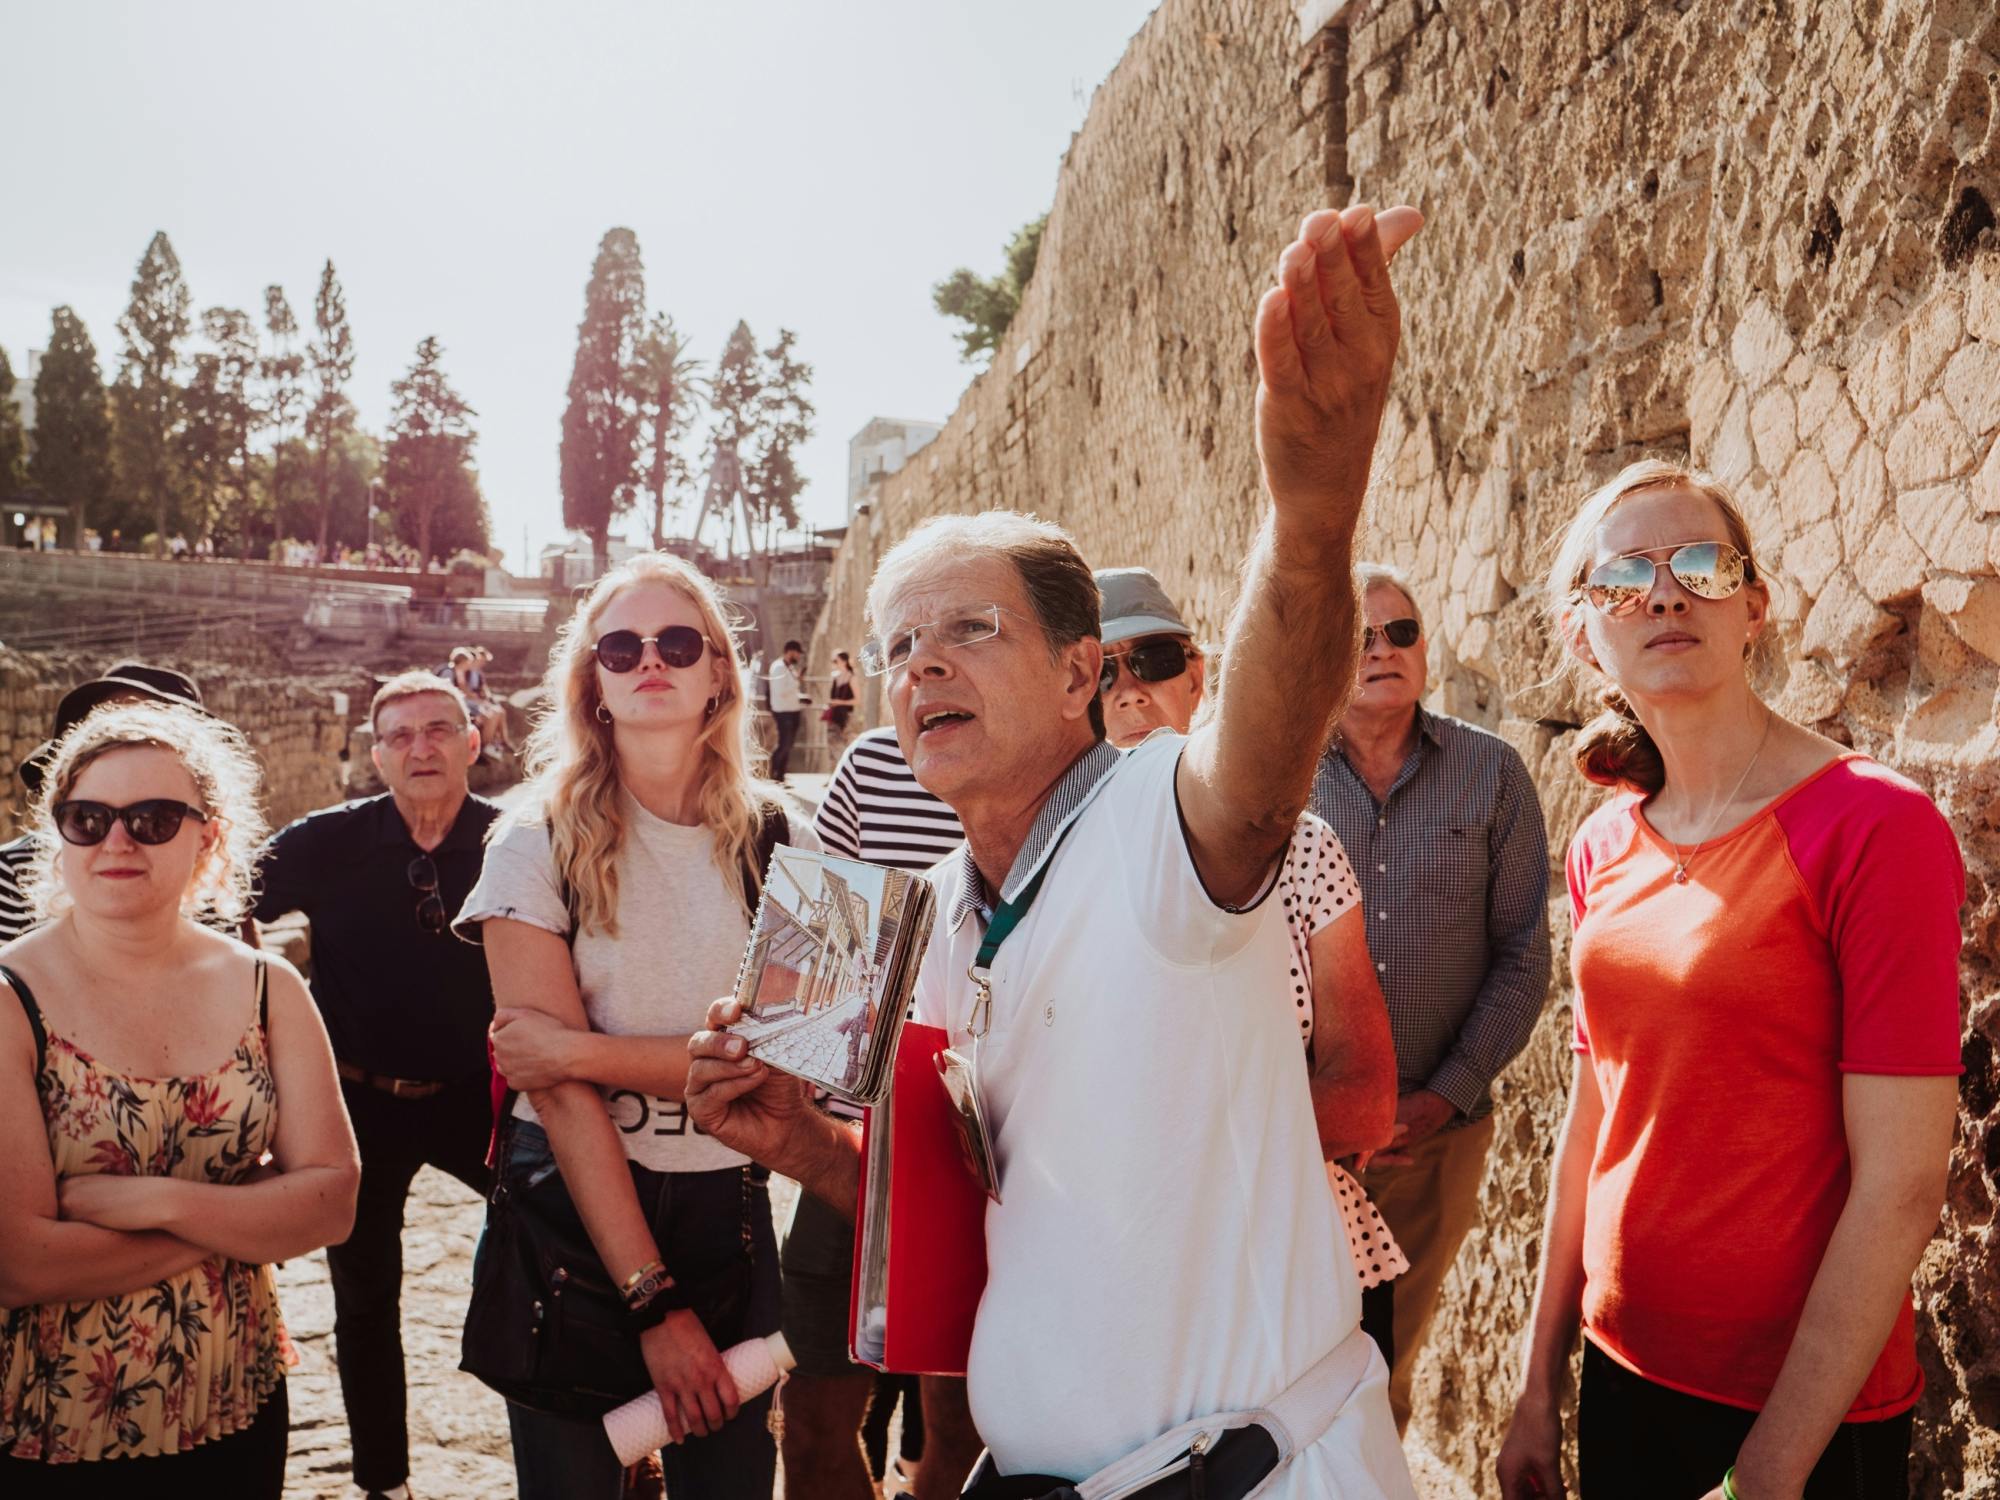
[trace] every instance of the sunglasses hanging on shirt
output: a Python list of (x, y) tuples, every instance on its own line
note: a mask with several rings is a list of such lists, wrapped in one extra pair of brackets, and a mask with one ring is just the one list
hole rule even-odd
[(434, 935), (444, 933), (448, 924), (448, 913), (439, 892), (438, 872), (431, 856), (424, 854), (411, 861), (406, 872), (409, 885), (420, 895), (414, 914), (418, 925), (425, 932)]

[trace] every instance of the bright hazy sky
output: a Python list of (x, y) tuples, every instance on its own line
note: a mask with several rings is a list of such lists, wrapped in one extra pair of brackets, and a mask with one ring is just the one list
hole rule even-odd
[(991, 275), (1013, 230), (1049, 206), (1062, 151), (1153, 0), (818, 0), (659, 0), (653, 4), (567, 3), (122, 4), (0, 0), (0, 90), (10, 142), (0, 229), (0, 341), (19, 372), (47, 341), (51, 308), (67, 301), (86, 321), (108, 381), (121, 349), (116, 327), (138, 259), (156, 228), (169, 232), (199, 310), (225, 304), (262, 316), (263, 287), (280, 281), (308, 327), (321, 263), (330, 256), (344, 285), (359, 354), (350, 394), (371, 430), (386, 426), (390, 387), (426, 334), (443, 340), (448, 374), (480, 413), (477, 457), (499, 547), (519, 567), (524, 525), (534, 549), (560, 536), (556, 445), (585, 286), (600, 236), (613, 225), (633, 227), (642, 246), (650, 311), (667, 310), (710, 362), (738, 317), (765, 343), (787, 325), (815, 370), (816, 434), (802, 456), (809, 521), (844, 521), (847, 438), (873, 415), (943, 419), (970, 377), (929, 287), (960, 263)]

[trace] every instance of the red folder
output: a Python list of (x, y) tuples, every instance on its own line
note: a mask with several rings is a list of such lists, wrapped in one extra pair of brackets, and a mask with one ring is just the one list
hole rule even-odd
[[(857, 1361), (890, 1373), (964, 1375), (973, 1323), (986, 1278), (984, 1225), (987, 1197), (962, 1158), (950, 1101), (937, 1071), (936, 1056), (949, 1042), (943, 1029), (906, 1022), (899, 1041), (892, 1090), (883, 1105), (865, 1112), (856, 1250), (850, 1302), (850, 1348)], [(861, 1338), (865, 1229), (877, 1193), (888, 1193), (885, 1316), (879, 1359), (863, 1355)], [(889, 1167), (885, 1180), (870, 1180), (871, 1136), (887, 1130)]]

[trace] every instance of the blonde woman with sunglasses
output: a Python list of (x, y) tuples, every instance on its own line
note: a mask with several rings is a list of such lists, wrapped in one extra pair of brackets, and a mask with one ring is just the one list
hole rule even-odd
[(1920, 1394), (1909, 1280), (1940, 1213), (1955, 1119), (1963, 865), (1949, 828), (1921, 790), (1869, 758), (1783, 719), (1755, 693), (1749, 665), (1769, 625), (1770, 598), (1743, 518), (1724, 487), (1700, 471), (1654, 461), (1631, 466), (1586, 500), (1563, 537), (1547, 585), (1554, 626), (1568, 654), (1603, 682), (1606, 712), (1577, 736), (1578, 769), (1616, 792), (1580, 829), (1569, 849), (1576, 1070), (1556, 1161), (1522, 1385), (1498, 1467), (1507, 1500), (1560, 1494), (1560, 1391), (1579, 1323), (1586, 1341), (1579, 1404), (1579, 1477), (1585, 1500), (1821, 1500), (1904, 1496), (1913, 1407)]
[[(743, 1404), (716, 1350), (779, 1328), (779, 1270), (765, 1172), (690, 1126), (684, 1104), (688, 1035), (700, 1028), (710, 999), (732, 989), (772, 843), (817, 848), (809, 826), (749, 770), (743, 690), (734, 637), (713, 583), (681, 559), (655, 552), (625, 562), (595, 584), (557, 638), (544, 684), (549, 708), (529, 739), (530, 791), (522, 814), (494, 826), (481, 876), (454, 928), (485, 945), (496, 1003), (495, 1062), (520, 1096), (502, 1127), (495, 1198), (480, 1255), (505, 1242), (507, 1204), (544, 1203), (585, 1230), (596, 1259), (576, 1272), (617, 1290), (609, 1332), (622, 1370), (658, 1390), (676, 1441), (663, 1455), (669, 1494), (712, 1500), (768, 1500), (777, 1463), (765, 1396)], [(563, 1392), (538, 1390), (508, 1404), (521, 1500), (618, 1500), (622, 1473), (594, 1414), (564, 1407)], [(520, 1342), (560, 1348), (565, 1332), (515, 1319)], [(466, 1350), (483, 1324), (483, 1270), (477, 1266)], [(610, 1380), (611, 1367), (583, 1359), (587, 1374)]]
[(288, 1424), (284, 1368), (294, 1359), (280, 1317), (270, 1265), (345, 1239), (353, 1219), (360, 1170), (325, 1031), (300, 977), (286, 964), (199, 924), (195, 911), (242, 918), (260, 834), (255, 764), (238, 732), (191, 709), (123, 704), (94, 711), (56, 746), (33, 817), (38, 853), (28, 888), (48, 923), (0, 950), (0, 1201), (0, 1420), (0, 1493), (14, 1499), (115, 1493), (276, 1497), (283, 1489)]

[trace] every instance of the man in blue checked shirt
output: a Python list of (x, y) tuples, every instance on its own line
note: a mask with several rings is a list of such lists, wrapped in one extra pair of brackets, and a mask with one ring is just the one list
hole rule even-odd
[(1546, 908), (1548, 862), (1545, 827), (1537, 795), (1520, 755), (1497, 735), (1421, 707), (1427, 679), (1424, 621), (1407, 578), (1385, 565), (1362, 563), (1355, 570), (1365, 629), (1356, 685), (1316, 773), (1310, 809), (1336, 830), (1364, 895), (1369, 949), (1389, 1011), (1398, 1070), (1397, 1138), (1362, 1174), (1362, 1184), (1410, 1262), (1410, 1271), (1366, 1295), (1393, 1299), (1392, 1409), (1400, 1431), (1409, 1423), (1413, 1370), (1444, 1279), (1476, 1217), (1479, 1188), (1493, 1132), (1491, 1082), (1525, 1045), (1541, 1012), (1551, 972)]

